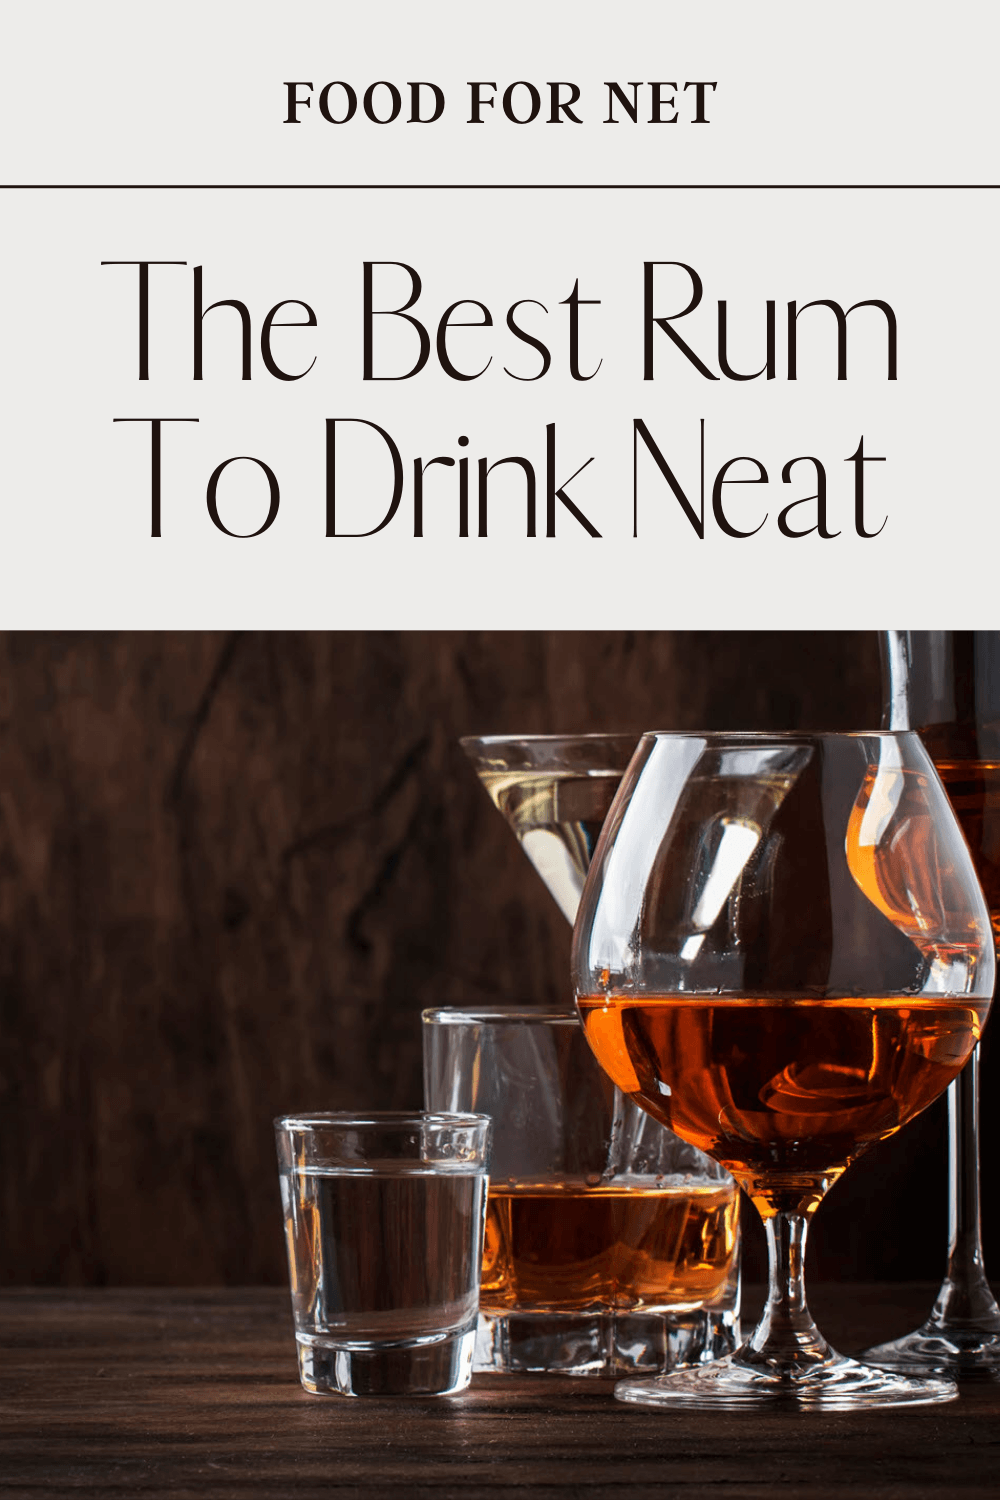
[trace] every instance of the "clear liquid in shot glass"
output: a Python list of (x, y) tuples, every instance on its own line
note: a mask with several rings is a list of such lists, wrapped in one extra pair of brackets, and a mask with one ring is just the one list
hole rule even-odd
[(300, 1344), (335, 1340), (339, 1347), (361, 1349), (374, 1344), (420, 1342), (465, 1329), (476, 1322), (486, 1180), (482, 1171), (446, 1170), (439, 1163), (431, 1172), (406, 1163), (388, 1162), (357, 1170), (321, 1166), (297, 1167), (282, 1180), (295, 1331)]

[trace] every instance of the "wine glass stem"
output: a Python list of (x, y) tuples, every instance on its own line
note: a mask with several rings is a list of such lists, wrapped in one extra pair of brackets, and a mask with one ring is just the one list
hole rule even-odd
[(764, 1225), (767, 1237), (769, 1272), (768, 1301), (759, 1323), (740, 1356), (745, 1361), (792, 1369), (828, 1358), (832, 1352), (812, 1319), (806, 1304), (804, 1282), (804, 1264), (809, 1213), (780, 1211), (765, 1218)]
[(949, 1255), (946, 1275), (930, 1320), (936, 1327), (961, 1326), (979, 1328), (989, 1332), (1000, 1332), (1000, 1312), (986, 1279), (981, 1242), (979, 1150), (978, 1143), (979, 1088), (979, 1052), (977, 1048), (964, 1070), (950, 1086), (948, 1094), (949, 1126)]

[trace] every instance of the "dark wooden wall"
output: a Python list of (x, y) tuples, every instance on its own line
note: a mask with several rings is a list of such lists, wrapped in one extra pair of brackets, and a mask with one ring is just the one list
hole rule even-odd
[[(879, 718), (878, 650), (873, 634), (414, 634), (12, 634), (0, 639), (0, 1271), (4, 1282), (125, 1284), (278, 1281), (284, 1274), (270, 1118), (285, 1110), (418, 1105), (421, 1007), (492, 1000), (550, 1001), (568, 993), (569, 931), (477, 783), (455, 741), (466, 732), (725, 727), (872, 727)], [(944, 1234), (941, 1111), (853, 1169), (821, 1213), (814, 1240), (820, 1274), (938, 1275)]]

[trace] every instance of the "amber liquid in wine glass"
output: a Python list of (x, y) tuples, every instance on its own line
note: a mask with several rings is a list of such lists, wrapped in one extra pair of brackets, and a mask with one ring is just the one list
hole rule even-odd
[(933, 738), (924, 735), (925, 740), (967, 840), (989, 910), (996, 945), (1000, 950), (1000, 762), (940, 758), (935, 754)]

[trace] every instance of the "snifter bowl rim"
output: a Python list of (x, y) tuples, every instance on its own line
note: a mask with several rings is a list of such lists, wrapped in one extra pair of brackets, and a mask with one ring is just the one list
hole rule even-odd
[(769, 743), (834, 741), (849, 740), (871, 740), (900, 741), (908, 738), (921, 743), (919, 732), (911, 729), (899, 730), (869, 729), (845, 731), (793, 730), (768, 731), (736, 730), (647, 730), (638, 738), (637, 743), (653, 740), (702, 740), (708, 742)]

